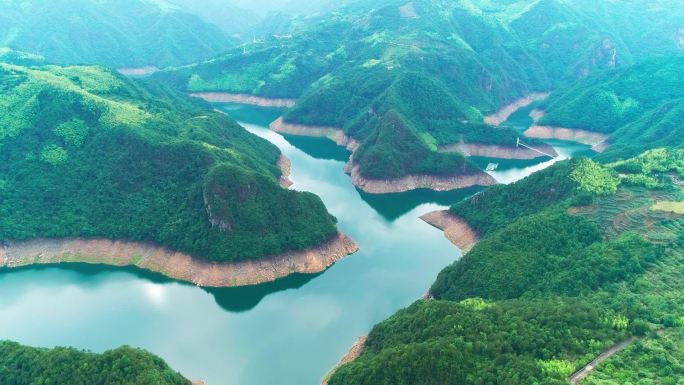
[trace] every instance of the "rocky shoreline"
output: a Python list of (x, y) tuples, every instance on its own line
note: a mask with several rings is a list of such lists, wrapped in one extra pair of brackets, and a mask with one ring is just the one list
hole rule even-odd
[(361, 355), (365, 346), (367, 340), (367, 336), (361, 336), (352, 346), (347, 354), (342, 358), (338, 364), (325, 375), (321, 382), (321, 385), (327, 385), (329, 380), (334, 374), (337, 369), (346, 364), (353, 361)]
[(484, 172), (477, 172), (469, 174), (462, 174), (450, 176), (410, 175), (397, 179), (382, 180), (368, 179), (362, 176), (357, 165), (352, 162), (348, 163), (345, 171), (351, 176), (354, 185), (365, 192), (372, 194), (378, 194), (399, 193), (419, 189), (428, 189), (436, 191), (448, 191), (476, 186), (481, 186), (485, 187), (489, 186), (496, 185), (497, 181), (490, 175)]
[(146, 67), (141, 67), (121, 68), (117, 69), (117, 72), (123, 75), (128, 76), (145, 76), (154, 74), (154, 73), (160, 70), (155, 66), (144, 66)]
[(492, 126), (499, 126), (509, 118), (514, 113), (521, 108), (526, 107), (535, 102), (545, 100), (550, 94), (550, 92), (545, 92), (541, 93), (532, 93), (509, 104), (504, 106), (495, 113), (488, 115), (483, 119), (485, 123)]
[(32, 265), (71, 263), (101, 264), (120, 267), (133, 266), (161, 274), (173, 279), (188, 282), (204, 287), (232, 287), (254, 285), (273, 281), (294, 273), (313, 274), (321, 272), (343, 258), (358, 251), (358, 246), (348, 237), (339, 232), (338, 235), (318, 246), (307, 250), (287, 252), (279, 255), (254, 260), (220, 263), (207, 262), (179, 252), (175, 252), (163, 247), (144, 243), (95, 239), (36, 239), (24, 241), (4, 241), (0, 247), (0, 268), (15, 268)]
[(400, 193), (418, 189), (429, 189), (437, 191), (447, 191), (476, 186), (489, 186), (497, 184), (496, 180), (488, 174), (483, 172), (476, 172), (471, 174), (447, 176), (417, 175), (409, 175), (402, 178), (385, 180), (369, 179), (362, 176), (357, 165), (353, 162), (354, 152), (359, 146), (358, 141), (346, 135), (342, 129), (328, 126), (310, 126), (298, 124), (286, 123), (282, 117), (270, 124), (270, 129), (281, 134), (285, 134), (318, 137), (327, 137), (339, 145), (345, 147), (353, 153), (344, 171), (351, 176), (354, 185), (363, 191), (372, 194)]
[(469, 224), (460, 218), (454, 215), (448, 210), (430, 212), (419, 218), (434, 227), (444, 232), (446, 238), (452, 243), (460, 249), (463, 255), (467, 254), (474, 246), (479, 241), (479, 237), (475, 231), (471, 228)]
[(529, 127), (524, 133), (525, 136), (540, 139), (553, 139), (577, 142), (593, 146), (597, 146), (605, 142), (609, 135), (580, 129), (575, 129), (560, 127), (536, 125), (536, 124)]
[[(440, 147), (439, 152), (459, 152), (467, 156), (473, 156), (504, 159), (529, 160), (545, 157), (547, 157), (536, 151), (523, 147), (512, 147), (496, 145), (489, 145), (466, 143), (461, 142), (456, 144), (447, 145)], [(549, 144), (544, 143), (533, 146), (537, 149), (551, 155), (558, 156), (556, 150)]]
[(276, 164), (281, 171), (281, 175), (279, 179), (279, 182), (282, 188), (288, 189), (295, 183), (290, 180), (291, 170), (291, 162), (286, 156), (281, 154)]
[(251, 105), (262, 107), (281, 108), (291, 108), (297, 103), (296, 99), (278, 98), (268, 98), (245, 94), (238, 94), (222, 92), (199, 92), (188, 94), (192, 97), (199, 98), (211, 103), (231, 103)]
[(358, 148), (359, 144), (356, 140), (346, 135), (342, 129), (340, 128), (329, 126), (312, 126), (285, 122), (283, 118), (280, 117), (269, 125), (270, 130), (283, 134), (316, 137), (323, 137), (328, 138), (336, 143), (337, 145), (342, 146), (353, 152)]

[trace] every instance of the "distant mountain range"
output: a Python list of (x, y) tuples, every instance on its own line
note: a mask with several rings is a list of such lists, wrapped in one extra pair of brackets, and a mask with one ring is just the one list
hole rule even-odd
[(171, 6), (167, 2), (142, 0), (5, 0), (0, 3), (0, 45), (43, 56), (48, 63), (67, 64), (100, 64), (115, 67), (169, 66), (194, 62), (219, 54), (235, 44), (235, 40), (218, 27), (192, 14)]

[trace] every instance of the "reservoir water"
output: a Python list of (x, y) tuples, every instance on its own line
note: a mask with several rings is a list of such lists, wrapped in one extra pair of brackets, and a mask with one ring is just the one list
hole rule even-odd
[[(291, 137), (285, 138), (266, 129), (266, 124), (277, 116), (278, 111), (234, 106), (219, 106), (251, 131), (275, 143), (292, 162), (293, 188), (317, 193), (339, 221), (339, 227), (359, 244), (361, 250), (318, 276), (292, 276), (274, 283), (254, 287), (206, 290), (136, 270), (81, 265), (36, 267), (0, 272), (0, 339), (9, 339), (33, 346), (72, 346), (99, 352), (126, 344), (144, 348), (160, 356), (189, 379), (202, 379), (209, 385), (315, 385), (359, 337), (367, 333), (373, 325), (413, 302), (425, 293), (441, 269), (459, 258), (460, 254), (439, 231), (419, 220), (420, 215), (458, 201), (478, 191), (474, 189), (445, 193), (423, 191), (379, 196), (364, 194), (356, 190), (343, 170), (349, 154), (326, 139)], [(535, 171), (535, 165), (510, 163), (498, 170), (507, 183)], [(582, 146), (559, 144), (558, 148), (570, 156), (588, 150)]]

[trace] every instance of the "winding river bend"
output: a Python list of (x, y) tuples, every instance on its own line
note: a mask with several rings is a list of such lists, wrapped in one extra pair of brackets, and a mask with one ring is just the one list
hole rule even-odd
[[(136, 270), (81, 265), (33, 267), (0, 272), (0, 339), (11, 339), (29, 345), (50, 347), (67, 345), (99, 352), (125, 344), (147, 349), (159, 355), (188, 378), (205, 380), (208, 385), (315, 385), (361, 335), (366, 334), (372, 326), (423, 295), (441, 269), (458, 258), (459, 254), (440, 231), (419, 220), (419, 216), (469, 196), (477, 191), (473, 189), (447, 193), (421, 191), (381, 196), (367, 195), (356, 190), (343, 170), (349, 154), (326, 139), (295, 137), (285, 138), (264, 128), (277, 116), (279, 111), (225, 105), (219, 106), (253, 132), (275, 143), (292, 162), (293, 188), (317, 193), (339, 221), (339, 227), (359, 244), (360, 252), (345, 259), (323, 274), (315, 276), (292, 276), (274, 283), (255, 287), (207, 290)], [(508, 183), (541, 167), (533, 163), (504, 163), (499, 176)], [(568, 156), (585, 151), (586, 147), (562, 144), (555, 147)]]

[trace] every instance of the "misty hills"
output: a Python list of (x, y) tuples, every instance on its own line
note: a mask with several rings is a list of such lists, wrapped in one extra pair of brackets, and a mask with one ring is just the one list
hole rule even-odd
[(229, 35), (216, 26), (205, 21), (196, 16), (161, 2), (142, 0), (50, 0), (5, 0), (0, 3), (0, 45), (43, 56), (48, 63), (63, 64), (100, 64), (115, 67), (169, 66), (183, 64), (205, 59), (223, 52), (235, 43)]

